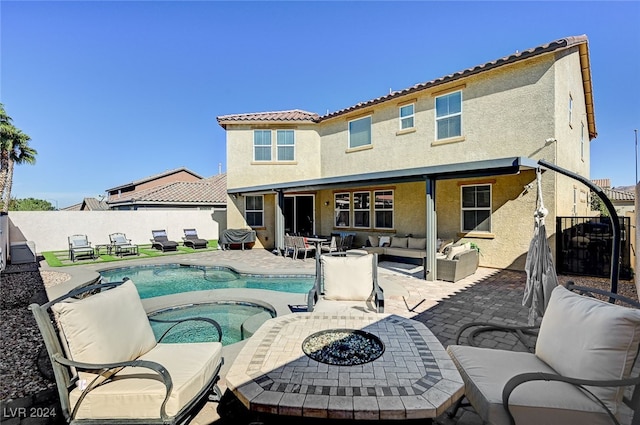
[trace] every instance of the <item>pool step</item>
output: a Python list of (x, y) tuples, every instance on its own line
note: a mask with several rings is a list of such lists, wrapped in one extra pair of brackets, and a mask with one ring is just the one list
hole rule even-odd
[(252, 336), (258, 329), (263, 323), (272, 318), (271, 314), (267, 312), (262, 312), (252, 316), (248, 318), (242, 323), (241, 328), (241, 336), (242, 340), (246, 339)]

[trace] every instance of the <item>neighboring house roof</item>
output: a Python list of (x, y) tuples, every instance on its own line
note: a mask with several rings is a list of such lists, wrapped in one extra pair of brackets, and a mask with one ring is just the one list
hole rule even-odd
[(588, 50), (588, 40), (586, 35), (561, 38), (549, 43), (512, 54), (490, 62), (447, 75), (431, 81), (417, 84), (406, 89), (395, 91), (383, 96), (314, 118), (312, 113), (297, 110), (291, 111), (257, 113), (217, 116), (218, 124), (225, 128), (227, 124), (250, 121), (262, 122), (267, 121), (296, 121), (291, 119), (283, 119), (286, 113), (297, 112), (307, 114), (307, 121), (314, 122), (319, 122), (340, 116), (348, 113), (420, 91), (497, 68), (544, 54), (576, 46), (580, 47), (580, 57), (587, 115), (587, 123), (591, 140), (597, 136), (593, 104), (592, 87)]
[(603, 189), (611, 188), (611, 182), (609, 178), (605, 178), (603, 179), (592, 179), (591, 182)]
[(238, 123), (261, 122), (269, 121), (280, 122), (317, 122), (319, 118), (319, 114), (296, 109), (295, 110), (291, 110), (267, 112), (256, 113), (234, 114), (216, 117), (218, 121), (223, 128), (226, 128), (226, 124), (234, 122)]
[(207, 205), (216, 204), (226, 204), (226, 174), (221, 174), (195, 182), (174, 182), (138, 191), (125, 194), (119, 198), (107, 201), (110, 206), (125, 204), (203, 204)]
[(133, 186), (137, 186), (147, 182), (151, 181), (173, 174), (180, 172), (186, 172), (200, 179), (204, 178), (203, 177), (184, 167), (174, 169), (170, 170), (154, 175), (143, 178), (132, 182), (117, 186), (112, 188), (106, 189), (107, 192), (115, 191), (123, 188), (127, 188)]
[(603, 188), (603, 191), (612, 202), (619, 201), (629, 201), (631, 202), (635, 200), (635, 193), (629, 191), (625, 191), (616, 189)]
[(60, 209), (66, 211), (99, 211), (108, 210), (108, 205), (104, 200), (100, 200), (92, 197), (87, 197), (89, 198), (84, 198), (82, 202)]

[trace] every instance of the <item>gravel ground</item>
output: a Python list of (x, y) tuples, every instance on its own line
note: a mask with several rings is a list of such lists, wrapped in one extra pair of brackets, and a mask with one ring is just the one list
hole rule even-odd
[[(0, 314), (0, 400), (21, 398), (55, 386), (54, 382), (44, 379), (38, 369), (38, 356), (43, 344), (32, 314), (27, 307), (32, 302), (45, 303), (46, 299), (44, 288), (66, 281), (70, 277), (66, 273), (54, 271), (40, 271), (34, 263), (30, 265), (9, 265), (6, 270), (0, 277)], [(573, 280), (578, 285), (609, 290), (609, 279), (573, 276), (559, 276), (560, 284)], [(618, 292), (632, 299), (638, 299), (634, 281), (620, 281)], [(44, 352), (44, 361), (49, 362)]]
[(32, 314), (28, 309), (28, 305), (34, 302), (40, 303), (47, 302), (44, 288), (68, 280), (70, 276), (66, 273), (51, 271), (39, 271), (35, 264), (28, 265), (9, 265), (0, 278), (0, 316), (0, 400), (21, 398), (55, 386), (54, 382), (49, 381), (40, 374), (37, 366), (39, 353), (43, 345), (40, 334)]

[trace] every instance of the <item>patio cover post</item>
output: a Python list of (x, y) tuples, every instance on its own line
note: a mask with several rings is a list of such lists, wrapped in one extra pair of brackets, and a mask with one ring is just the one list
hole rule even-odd
[(278, 253), (283, 253), (285, 256), (284, 249), (284, 234), (285, 228), (284, 205), (285, 199), (283, 190), (276, 190), (275, 221), (275, 245)]
[(425, 279), (428, 281), (432, 281), (436, 280), (437, 265), (436, 258), (437, 223), (435, 205), (435, 181), (436, 180), (427, 175), (425, 179), (426, 187), (426, 264), (424, 264), (425, 270)]

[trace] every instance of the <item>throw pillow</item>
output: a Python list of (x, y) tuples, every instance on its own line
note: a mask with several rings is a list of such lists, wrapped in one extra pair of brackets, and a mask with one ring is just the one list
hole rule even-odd
[(378, 246), (380, 247), (384, 247), (389, 246), (390, 241), (390, 237), (388, 236), (380, 236), (379, 238), (379, 242)]
[(447, 255), (447, 260), (453, 260), (455, 256), (467, 250), (464, 244), (462, 245), (455, 245), (450, 248)]
[(408, 238), (408, 242), (407, 246), (409, 249), (426, 250), (426, 238)]
[(369, 246), (374, 247), (380, 246), (379, 245), (379, 237), (377, 236), (369, 235), (368, 238)]
[(407, 244), (408, 238), (396, 237), (392, 237), (391, 240), (390, 247), (393, 248), (407, 248)]
[[(535, 355), (545, 362), (561, 375), (590, 380), (613, 380), (627, 378), (631, 372), (640, 341), (640, 310), (619, 306), (572, 292), (559, 285), (552, 292), (547, 308), (543, 317), (536, 345)], [(600, 398), (616, 414), (616, 407), (624, 393), (624, 388), (608, 387), (586, 387)]]

